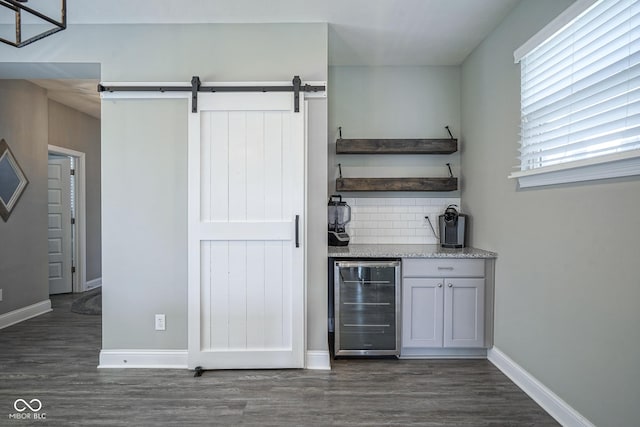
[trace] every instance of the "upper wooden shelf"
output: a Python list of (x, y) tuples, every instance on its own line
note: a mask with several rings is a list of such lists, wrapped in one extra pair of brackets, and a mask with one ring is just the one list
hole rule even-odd
[(453, 191), (457, 190), (457, 178), (453, 177), (424, 178), (418, 177), (416, 178), (340, 178), (336, 179), (336, 191), (340, 192), (343, 191)]
[(457, 151), (457, 139), (336, 139), (336, 154), (450, 154)]

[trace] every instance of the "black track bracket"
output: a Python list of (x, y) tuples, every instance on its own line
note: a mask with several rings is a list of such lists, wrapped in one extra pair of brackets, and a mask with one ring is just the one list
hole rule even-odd
[(194, 377), (201, 377), (203, 375), (204, 371), (204, 370), (201, 366), (197, 366), (195, 369)]
[(300, 92), (301, 80), (299, 76), (294, 76), (293, 80), (292, 80), (294, 96), (294, 112), (299, 112), (299, 107), (300, 99), (299, 94)]
[(193, 76), (191, 81), (192, 105), (192, 113), (196, 113), (197, 111), (198, 92), (199, 92), (201, 84), (200, 79), (198, 76)]

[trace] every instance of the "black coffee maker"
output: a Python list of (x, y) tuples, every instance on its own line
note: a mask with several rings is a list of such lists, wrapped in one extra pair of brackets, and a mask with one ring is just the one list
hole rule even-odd
[(351, 208), (347, 203), (343, 201), (341, 195), (331, 195), (328, 204), (328, 244), (331, 246), (347, 246), (350, 240), (349, 236), (346, 232), (346, 224), (351, 220)]
[(467, 215), (459, 213), (457, 209), (457, 205), (452, 204), (446, 208), (444, 214), (439, 216), (439, 230), (441, 246), (445, 248), (463, 248), (466, 244), (465, 242), (467, 222)]

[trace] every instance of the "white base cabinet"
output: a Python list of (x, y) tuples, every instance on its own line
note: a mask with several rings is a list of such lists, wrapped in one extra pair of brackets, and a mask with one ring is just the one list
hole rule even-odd
[(475, 349), (469, 352), (469, 356), (478, 355), (477, 349), (490, 346), (491, 334), (487, 334), (487, 320), (487, 305), (492, 309), (492, 304), (487, 304), (485, 269), (485, 259), (403, 259), (402, 334), (402, 355), (414, 357), (422, 355), (429, 356), (434, 354), (447, 355), (446, 351), (433, 352), (434, 349), (458, 349), (451, 354), (464, 355), (459, 349)]

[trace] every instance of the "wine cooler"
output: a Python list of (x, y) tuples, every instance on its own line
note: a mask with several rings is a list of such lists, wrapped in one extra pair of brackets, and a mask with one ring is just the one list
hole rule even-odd
[(335, 356), (398, 356), (400, 349), (400, 261), (375, 261), (334, 261), (334, 295), (335, 337), (334, 348)]

